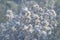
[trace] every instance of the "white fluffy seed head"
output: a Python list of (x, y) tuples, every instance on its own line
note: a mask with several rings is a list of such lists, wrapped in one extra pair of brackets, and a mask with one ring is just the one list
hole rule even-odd
[(24, 26), (23, 30), (27, 30), (29, 27), (25, 25)]
[(7, 13), (12, 13), (12, 10), (8, 9), (10, 10), (7, 10)]
[(28, 9), (29, 8), (25, 7), (21, 9), (23, 9), (23, 11), (28, 11)]
[(13, 19), (14, 17), (13, 11), (11, 10), (7, 10), (6, 18), (7, 16), (9, 19)]
[(47, 32), (46, 31), (42, 31), (43, 36), (44, 35), (47, 35)]
[(31, 33), (34, 31), (33, 27), (30, 23), (28, 26), (30, 27), (28, 28)]
[(40, 7), (38, 6), (40, 5), (36, 4), (34, 5), (33, 6), (33, 7), (38, 8)]
[(47, 30), (51, 30), (51, 28), (47, 26), (48, 27), (45, 26), (46, 31)]
[(18, 30), (14, 27), (12, 27), (13, 32), (14, 31), (16, 31)]

